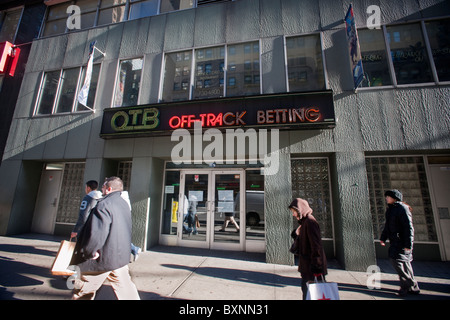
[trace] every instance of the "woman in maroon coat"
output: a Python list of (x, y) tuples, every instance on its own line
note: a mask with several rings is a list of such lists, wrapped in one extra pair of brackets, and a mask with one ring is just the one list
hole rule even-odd
[(321, 240), (321, 234), (318, 222), (316, 220), (312, 215), (312, 210), (306, 200), (299, 198), (295, 198), (289, 206), (289, 208), (296, 219), (297, 219), (300, 226), (293, 231), (291, 235), (294, 239), (293, 253), (298, 255), (299, 261), (298, 269), (302, 278), (302, 283), (303, 299), (306, 299), (307, 291), (307, 285), (308, 281), (313, 281), (315, 277), (325, 280), (325, 276), (327, 273), (327, 263)]

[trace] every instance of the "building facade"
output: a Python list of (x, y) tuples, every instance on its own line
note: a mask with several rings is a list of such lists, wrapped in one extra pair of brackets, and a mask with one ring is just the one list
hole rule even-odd
[[(450, 5), (448, 1), (379, 1), (372, 7), (365, 1), (352, 1), (364, 71), (363, 82), (355, 91), (344, 19), (351, 1), (244, 0), (228, 1), (160, 0), (72, 1), (46, 0), (47, 9), (38, 39), (33, 40), (0, 170), (0, 235), (30, 232), (68, 235), (76, 220), (85, 181), (120, 175), (132, 199), (133, 243), (147, 249), (157, 244), (215, 249), (265, 252), (267, 263), (294, 264), (294, 257), (289, 250), (294, 222), (287, 205), (297, 196), (308, 200), (319, 222), (327, 255), (338, 260), (346, 269), (363, 271), (388, 253), (377, 243), (384, 223), (384, 190), (399, 189), (413, 209), (416, 259), (450, 260), (450, 221), (448, 195), (450, 183), (450, 51)], [(85, 83), (87, 64), (94, 43), (92, 68), (86, 108), (76, 98)]]

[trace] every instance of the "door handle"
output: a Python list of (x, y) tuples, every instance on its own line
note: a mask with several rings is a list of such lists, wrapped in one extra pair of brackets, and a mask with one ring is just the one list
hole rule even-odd
[(50, 204), (54, 207), (56, 207), (57, 202), (57, 198), (54, 198), (54, 201)]

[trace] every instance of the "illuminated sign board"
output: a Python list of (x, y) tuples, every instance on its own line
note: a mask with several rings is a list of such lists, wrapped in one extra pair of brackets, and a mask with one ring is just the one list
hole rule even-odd
[(203, 129), (216, 128), (220, 129), (235, 128), (277, 128), (281, 130), (312, 129), (326, 129), (335, 127), (335, 118), (332, 91), (322, 91), (320, 92), (279, 94), (275, 95), (261, 95), (257, 96), (187, 101), (134, 106), (135, 107), (108, 108), (104, 110), (102, 126), (100, 136), (104, 138), (121, 137), (133, 135), (170, 135), (172, 131), (180, 128), (192, 130), (196, 121), (200, 121)]

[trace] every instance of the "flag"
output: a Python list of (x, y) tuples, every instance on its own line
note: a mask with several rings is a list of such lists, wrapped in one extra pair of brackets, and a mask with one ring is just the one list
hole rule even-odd
[(361, 83), (364, 77), (360, 47), (357, 32), (353, 10), (351, 3), (345, 18), (347, 39), (350, 56), (351, 67), (354, 83), (355, 90)]
[(87, 107), (87, 102), (92, 74), (93, 63), (94, 53), (93, 54), (96, 41), (95, 41), (90, 44), (89, 58), (86, 70), (86, 73), (84, 82), (83, 86), (78, 95), (78, 102), (86, 107)]

